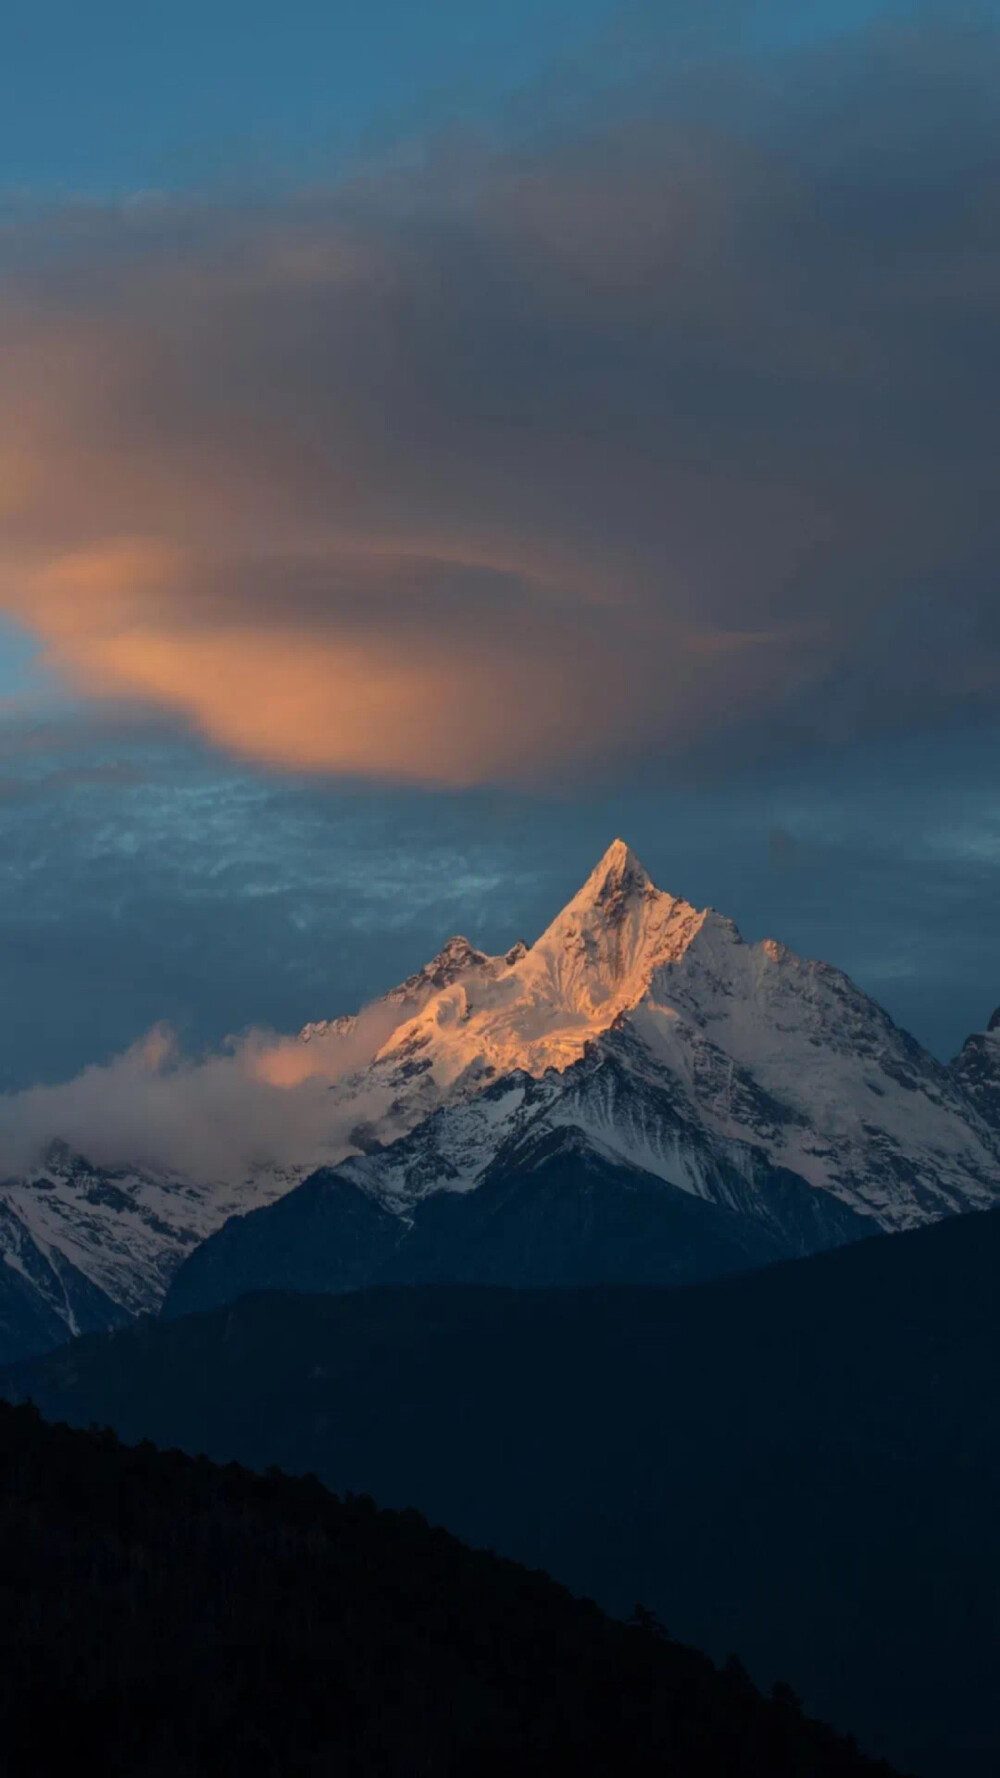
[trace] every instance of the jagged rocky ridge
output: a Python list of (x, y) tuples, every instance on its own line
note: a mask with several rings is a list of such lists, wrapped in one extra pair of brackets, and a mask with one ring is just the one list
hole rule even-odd
[[(381, 1276), (535, 1282), (694, 1278), (832, 1245), (869, 1231), (902, 1229), (1000, 1201), (1000, 1030), (970, 1039), (954, 1065), (941, 1065), (838, 969), (799, 957), (773, 940), (746, 945), (731, 920), (658, 890), (628, 846), (616, 840), (581, 889), (536, 942), (491, 958), (460, 937), (378, 1004), (377, 1048), (329, 1089), (330, 1128), (347, 1132), (320, 1173), (300, 1157), (236, 1185), (165, 1179), (142, 1172), (106, 1174), (65, 1153), (30, 1178), (0, 1184), (0, 1347), (9, 1355), (158, 1306), (170, 1284), (172, 1305), (192, 1307), (265, 1282), (343, 1289)], [(360, 1021), (349, 1017), (305, 1026), (301, 1044), (363, 1033)]]
[(995, 1130), (1000, 1130), (1000, 1007), (991, 1016), (986, 1032), (971, 1034), (952, 1066), (953, 1074), (984, 1119)]

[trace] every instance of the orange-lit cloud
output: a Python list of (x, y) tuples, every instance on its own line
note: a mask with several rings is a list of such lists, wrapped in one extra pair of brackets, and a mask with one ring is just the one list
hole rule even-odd
[[(856, 154), (857, 126), (803, 106), (783, 135), (745, 106), (742, 138), (667, 122), (619, 129), (413, 178), (387, 177), (309, 201), (214, 211), (162, 203), (77, 213), (73, 243), (56, 245), (65, 216), (10, 227), (0, 246), (0, 604), (43, 638), (49, 661), (75, 690), (172, 712), (224, 749), (279, 767), (456, 784), (585, 774), (710, 746), (823, 740), (991, 700), (1000, 682), (983, 452), (993, 424), (985, 337), (997, 269), (967, 172), (995, 135), (995, 117), (952, 94), (956, 150), (929, 163), (899, 95), (921, 87), (934, 56), (885, 38), (894, 101), (867, 63), (844, 64), (856, 117), (879, 119), (864, 181), (842, 189), (835, 169)], [(975, 372), (969, 368), (969, 316), (980, 316)], [(926, 277), (948, 255), (949, 277)]]
[[(47, 641), (50, 659), (70, 684), (94, 695), (119, 696), (182, 712), (202, 734), (243, 755), (278, 766), (459, 784), (577, 767), (642, 744), (652, 717), (660, 737), (672, 740), (699, 729), (708, 655), (718, 655), (724, 692), (732, 656), (757, 653), (766, 679), (778, 670), (782, 637), (689, 632), (667, 615), (630, 610), (626, 602), (594, 610), (583, 582), (575, 604), (552, 599), (548, 588), (520, 581), (512, 596), (477, 600), (478, 569), (468, 565), (471, 611), (452, 598), (388, 607), (372, 562), (329, 555), (310, 562), (310, 576), (369, 588), (374, 609), (324, 610), (322, 603), (283, 609), (278, 582), (272, 611), (239, 606), (240, 564), (226, 565), (236, 591), (230, 608), (214, 611), (197, 555), (126, 540), (58, 558), (28, 580), (21, 612)], [(455, 563), (396, 558), (393, 573), (454, 580)], [(744, 668), (743, 691), (756, 681), (752, 670)]]

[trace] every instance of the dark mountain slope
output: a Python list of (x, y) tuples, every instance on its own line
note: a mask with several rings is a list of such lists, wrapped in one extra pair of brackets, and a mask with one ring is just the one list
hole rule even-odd
[(877, 1769), (829, 1730), (805, 1720), (787, 1694), (765, 1702), (736, 1671), (720, 1675), (706, 1658), (662, 1639), (654, 1624), (617, 1625), (543, 1576), (468, 1550), (415, 1515), (378, 1512), (368, 1500), (336, 1501), (317, 1484), (118, 1445), (113, 1436), (44, 1426), (31, 1409), (0, 1409), (0, 1770), (14, 1778), (83, 1771), (177, 1778), (309, 1778), (403, 1778), (509, 1774), (684, 1774), (684, 1778), (858, 1778)]
[(437, 1192), (417, 1206), (407, 1238), (399, 1244), (385, 1270), (389, 1280), (407, 1283), (488, 1283), (521, 1287), (609, 1283), (678, 1284), (752, 1268), (784, 1256), (781, 1238), (765, 1225), (695, 1197), (641, 1169), (600, 1154), (577, 1129), (554, 1129), (511, 1162), (502, 1156), (472, 1193)]
[[(450, 1113), (439, 1113), (379, 1155), (317, 1172), (284, 1197), (246, 1216), (234, 1216), (189, 1255), (168, 1290), (163, 1312), (171, 1317), (217, 1307), (253, 1290), (342, 1291), (374, 1284), (505, 1284), (510, 1285), (695, 1284), (871, 1234), (871, 1220), (747, 1149), (743, 1172), (701, 1140), (716, 1198), (701, 1198), (610, 1152), (578, 1125), (540, 1123), (501, 1148), (472, 1191), (433, 1191), (400, 1217), (368, 1192), (367, 1171), (378, 1165), (413, 1166), (434, 1143), (434, 1131), (469, 1114), (461, 1105)], [(695, 1132), (685, 1133), (689, 1153), (699, 1149)], [(500, 1080), (494, 1092), (512, 1097), (510, 1085)], [(669, 1128), (669, 1115), (660, 1109), (658, 1130)]]
[(340, 1292), (362, 1288), (381, 1275), (407, 1231), (407, 1224), (334, 1170), (324, 1168), (267, 1208), (265, 1213), (233, 1217), (194, 1251), (172, 1282), (163, 1311), (168, 1315), (178, 1315), (225, 1303), (250, 1290), (261, 1288)]
[(618, 1612), (643, 1598), (678, 1635), (720, 1657), (737, 1647), (763, 1682), (785, 1675), (818, 1714), (855, 1728), (869, 1746), (936, 1778), (994, 1778), (1000, 1767), (1000, 1703), (994, 1678), (1000, 1616), (1000, 1417), (996, 1356), (1000, 1346), (1000, 1216), (987, 1212), (688, 1290), (624, 1289), (521, 1292), (468, 1288), (383, 1289), (338, 1297), (258, 1296), (209, 1315), (136, 1326), (7, 1372), (6, 1389), (35, 1396), (46, 1411), (256, 1463), (316, 1470), (334, 1486), (368, 1490), (386, 1504), (418, 1506), (462, 1536), (539, 1565)]
[[(386, 1210), (351, 1179), (349, 1169), (322, 1170), (272, 1205), (228, 1222), (190, 1255), (170, 1285), (163, 1313), (171, 1317), (214, 1307), (261, 1288), (337, 1292), (379, 1283), (493, 1283), (519, 1287), (617, 1283), (682, 1284), (741, 1271), (788, 1256), (790, 1238), (777, 1212), (802, 1206), (800, 1221), (821, 1195), (775, 1168), (768, 1177), (776, 1214), (773, 1221), (708, 1202), (596, 1149), (579, 1130), (565, 1127), (550, 1131), (512, 1157), (501, 1156), (473, 1192), (438, 1191), (418, 1203), (406, 1220)], [(815, 1243), (858, 1238), (870, 1225), (849, 1209), (829, 1200), (828, 1228), (810, 1231)]]

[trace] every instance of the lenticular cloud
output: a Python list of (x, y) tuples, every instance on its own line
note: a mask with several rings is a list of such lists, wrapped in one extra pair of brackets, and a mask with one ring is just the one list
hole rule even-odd
[(987, 483), (995, 409), (997, 255), (991, 182), (997, 153), (995, 33), (961, 37), (930, 27), (784, 57), (769, 82), (701, 70), (696, 129), (677, 87), (643, 91), (643, 122), (593, 113), (557, 135), (461, 159), (440, 154), (429, 174), (382, 173), (294, 202), (221, 207), (159, 201), (10, 221), (0, 240), (0, 336), (6, 388), (0, 411), (0, 602), (44, 639), (51, 665), (83, 693), (170, 711), (228, 751), (284, 768), (453, 784), (584, 776), (706, 752), (841, 740), (877, 726), (929, 725), (994, 702), (1000, 676), (991, 569), (1000, 539)]

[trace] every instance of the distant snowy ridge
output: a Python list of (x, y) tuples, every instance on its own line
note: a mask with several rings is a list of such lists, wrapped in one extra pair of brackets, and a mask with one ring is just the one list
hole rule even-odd
[(162, 1176), (148, 1170), (100, 1169), (56, 1142), (29, 1173), (0, 1183), (0, 1349), (19, 1346), (18, 1328), (27, 1328), (32, 1341), (38, 1328), (49, 1331), (48, 1344), (156, 1310), (176, 1269), (187, 1254), (235, 1212), (257, 1208), (297, 1183), (302, 1174), (263, 1173), (240, 1188)]

